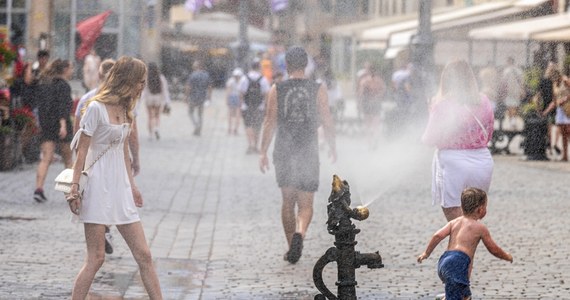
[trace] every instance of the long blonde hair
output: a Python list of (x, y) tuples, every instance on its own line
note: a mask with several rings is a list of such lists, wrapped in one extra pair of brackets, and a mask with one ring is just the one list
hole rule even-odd
[(464, 60), (456, 60), (447, 64), (442, 72), (439, 90), (439, 96), (445, 98), (452, 98), (459, 103), (471, 106), (479, 104), (481, 100), (476, 78), (469, 64)]
[[(96, 95), (87, 102), (82, 111), (82, 115), (88, 106), (93, 101), (97, 101), (102, 103), (120, 105), (124, 107), (127, 112), (127, 117), (130, 123), (134, 118), (133, 111), (136, 105), (136, 101), (140, 96), (141, 87), (140, 84), (146, 79), (146, 65), (140, 60), (132, 57), (124, 56), (117, 60), (106, 76)], [(138, 89), (139, 94), (135, 95), (134, 91)]]

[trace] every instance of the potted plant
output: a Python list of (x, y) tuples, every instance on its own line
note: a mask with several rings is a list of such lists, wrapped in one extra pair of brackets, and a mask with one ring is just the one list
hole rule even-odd
[(5, 34), (0, 33), (0, 66), (1, 66), (3, 70), (12, 65), (13, 62), (17, 59), (18, 55), (16, 49), (11, 45), (9, 41), (6, 40), (6, 38)]
[(13, 160), (13, 130), (10, 124), (10, 116), (9, 111), (10, 104), (8, 99), (5, 94), (0, 92), (0, 171), (3, 170), (11, 169)]

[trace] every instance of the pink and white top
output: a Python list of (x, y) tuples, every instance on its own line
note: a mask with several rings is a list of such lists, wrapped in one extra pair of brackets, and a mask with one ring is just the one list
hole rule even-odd
[(492, 136), (494, 127), (494, 116), (492, 106), (487, 96), (481, 95), (481, 103), (477, 106), (469, 107), (452, 99), (444, 99), (433, 105), (431, 110), (428, 123), (421, 140), (426, 144), (434, 146), (440, 149), (473, 149), (486, 148)]

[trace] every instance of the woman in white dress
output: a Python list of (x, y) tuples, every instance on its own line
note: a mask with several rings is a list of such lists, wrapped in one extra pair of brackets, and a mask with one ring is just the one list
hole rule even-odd
[[(150, 299), (162, 299), (160, 286), (138, 213), (137, 208), (143, 206), (143, 199), (133, 179), (127, 141), (133, 120), (133, 110), (145, 84), (146, 74), (146, 66), (142, 61), (129, 57), (121, 57), (110, 70), (96, 95), (87, 102), (79, 128), (71, 144), (72, 149), (77, 148), (77, 157), (75, 162), (72, 189), (67, 199), (70, 209), (78, 221), (84, 223), (85, 236), (87, 247), (87, 256), (84, 264), (76, 278), (72, 293), (72, 299), (85, 299), (88, 293), (94, 277), (105, 260), (104, 245), (105, 225), (115, 225), (126, 242), (139, 266), (142, 280)], [(78, 193), (80, 172), (90, 166), (88, 173), (89, 180), (84, 189), (82, 197)]]

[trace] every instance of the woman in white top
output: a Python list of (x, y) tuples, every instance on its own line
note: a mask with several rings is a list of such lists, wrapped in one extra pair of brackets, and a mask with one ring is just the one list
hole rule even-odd
[(232, 73), (232, 77), (229, 78), (226, 83), (226, 94), (228, 110), (228, 135), (231, 134), (237, 135), (240, 121), (241, 117), (240, 106), (240, 83), (243, 78), (243, 71), (239, 68), (235, 68)]
[[(84, 264), (76, 278), (72, 293), (72, 299), (85, 299), (88, 293), (94, 277), (105, 260), (104, 246), (105, 225), (115, 225), (128, 245), (139, 267), (143, 283), (151, 299), (162, 299), (158, 278), (140, 220), (137, 209), (143, 205), (143, 199), (133, 179), (127, 141), (134, 117), (133, 110), (145, 84), (146, 74), (146, 66), (142, 61), (129, 57), (121, 57), (110, 70), (96, 95), (88, 101), (84, 110), (79, 129), (71, 144), (72, 149), (77, 148), (77, 157), (75, 162), (72, 188), (67, 200), (75, 219), (83, 223), (87, 248), (87, 256)], [(88, 180), (82, 196), (78, 194), (80, 173), (88, 167)]]
[(166, 107), (167, 112), (169, 109), (171, 100), (169, 94), (167, 81), (163, 74), (161, 74), (156, 63), (149, 63), (148, 68), (147, 83), (141, 95), (141, 100), (146, 104), (148, 115), (148, 127), (150, 139), (154, 133), (157, 140), (160, 138), (159, 130), (160, 122), (160, 112)]

